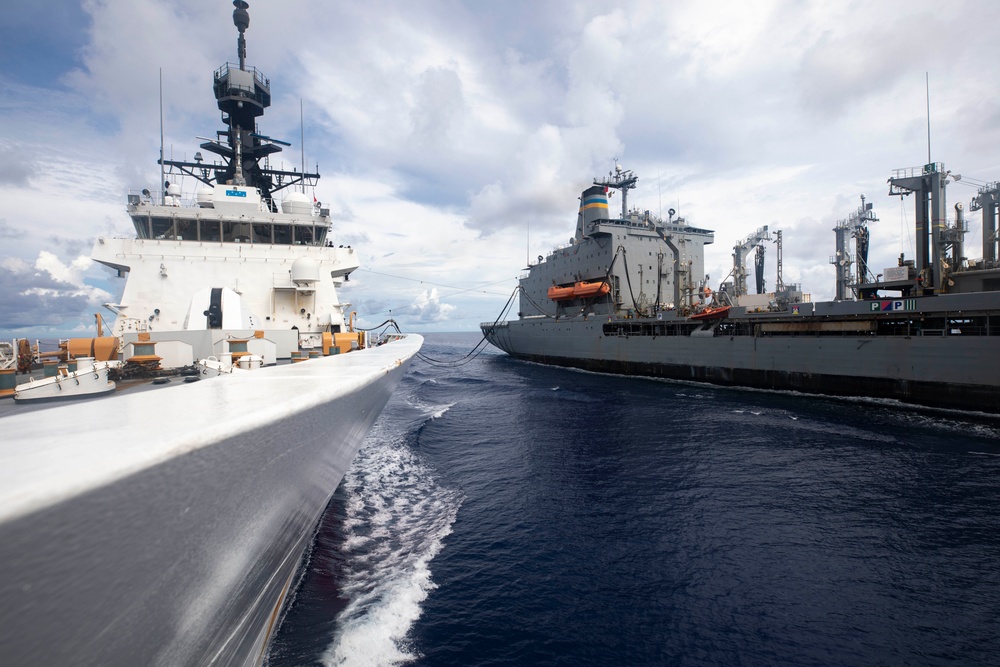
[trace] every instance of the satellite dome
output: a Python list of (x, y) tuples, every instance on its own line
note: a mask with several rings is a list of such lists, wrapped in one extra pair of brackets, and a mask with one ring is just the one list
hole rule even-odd
[(287, 214), (308, 215), (312, 215), (312, 203), (306, 194), (299, 192), (291, 192), (285, 198), (282, 203), (282, 212)]
[(293, 262), (291, 269), (291, 278), (294, 283), (299, 286), (306, 286), (311, 285), (319, 281), (320, 276), (318, 263), (310, 258), (304, 257), (300, 257)]
[(202, 187), (197, 190), (196, 195), (196, 202), (199, 207), (204, 208), (214, 208), (214, 204), (213, 200), (214, 192), (212, 188)]

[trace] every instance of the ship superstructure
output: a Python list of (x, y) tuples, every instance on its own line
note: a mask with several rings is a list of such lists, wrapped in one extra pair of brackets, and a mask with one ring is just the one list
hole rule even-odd
[[(116, 315), (112, 333), (127, 343), (146, 333), (152, 340), (177, 339), (193, 345), (195, 358), (222, 354), (220, 332), (264, 330), (286, 356), (293, 349), (319, 349), (323, 334), (347, 331), (346, 304), (340, 302), (336, 290), (359, 265), (355, 249), (332, 244), (330, 211), (304, 191), (316, 185), (319, 173), (271, 168), (270, 158), (289, 144), (262, 134), (257, 122), (271, 102), (270, 79), (246, 62), (247, 2), (237, 1), (233, 19), (238, 31), (238, 63), (225, 63), (213, 73), (213, 90), (225, 128), (203, 142), (191, 162), (160, 158), (163, 187), (128, 195), (128, 211), (135, 228), (135, 238), (97, 238), (92, 258), (128, 278), (119, 304), (107, 304)], [(219, 159), (207, 163), (201, 151), (216, 155)], [(193, 191), (183, 192), (180, 181), (195, 185)]]
[[(481, 325), (488, 340), (513, 356), (534, 361), (611, 372), (828, 394), (880, 397), (944, 407), (1000, 412), (1000, 269), (997, 262), (998, 189), (993, 185), (982, 187), (971, 208), (983, 211), (983, 260), (965, 258), (964, 236), (968, 230), (961, 202), (949, 221), (945, 187), (956, 178), (940, 162), (897, 171), (889, 178), (890, 194), (916, 197), (916, 256), (876, 273), (868, 264), (868, 224), (877, 220), (869, 202), (836, 226), (836, 299), (815, 304), (799, 285), (784, 283), (782, 276), (782, 235), (762, 227), (734, 245), (732, 272), (713, 290), (704, 271), (703, 248), (713, 240), (712, 233), (670, 216), (667, 221), (625, 208), (625, 195), (635, 182), (634, 175), (618, 168), (606, 179), (598, 179), (582, 193), (576, 235), (570, 244), (527, 268), (519, 283), (521, 303), (518, 320)], [(775, 242), (778, 266), (774, 291), (767, 291), (763, 272), (765, 247)], [(623, 192), (621, 216), (611, 216), (606, 195), (613, 187)], [(748, 288), (746, 263), (755, 255), (756, 294)]]
[[(617, 166), (606, 178), (598, 179), (581, 194), (575, 234), (568, 246), (557, 249), (528, 268), (520, 283), (520, 317), (525, 318), (561, 318), (569, 316), (652, 314), (691, 303), (704, 285), (704, 246), (713, 242), (713, 232), (691, 226), (671, 208), (667, 221), (648, 210), (628, 209), (628, 191), (634, 188), (638, 179), (633, 173)], [(609, 216), (609, 195), (612, 191), (620, 193), (622, 216)], [(607, 287), (588, 294), (587, 286), (596, 283)]]

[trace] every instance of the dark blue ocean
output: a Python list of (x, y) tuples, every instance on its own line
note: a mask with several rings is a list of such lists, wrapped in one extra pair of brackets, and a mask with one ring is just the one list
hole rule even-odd
[[(519, 362), (490, 347), (470, 363), (452, 369), (415, 361), (337, 491), (318, 530), (309, 565), (270, 652), (270, 667), (294, 665), (866, 665), (1000, 665), (1000, 421), (871, 401), (843, 400), (594, 374)], [(475, 334), (429, 334), (422, 353), (436, 359), (460, 358), (480, 340)]]

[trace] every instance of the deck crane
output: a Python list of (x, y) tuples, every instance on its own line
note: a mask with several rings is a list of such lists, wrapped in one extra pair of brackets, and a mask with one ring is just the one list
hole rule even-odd
[[(836, 254), (830, 258), (830, 263), (836, 266), (836, 301), (855, 300), (856, 295), (849, 293), (849, 288), (853, 285), (867, 282), (869, 273), (867, 264), (869, 243), (868, 223), (878, 221), (872, 209), (872, 204), (865, 201), (865, 196), (861, 194), (861, 206), (845, 220), (840, 220), (833, 230), (836, 235)], [(855, 239), (855, 253), (853, 258), (849, 246), (851, 237)], [(853, 276), (852, 267), (856, 256), (857, 276)]]
[(745, 263), (750, 251), (757, 248), (757, 283), (758, 293), (763, 293), (763, 273), (762, 269), (763, 259), (763, 242), (771, 240), (767, 225), (765, 225), (734, 245), (733, 258), (734, 262), (732, 274), (734, 281), (734, 296), (738, 297), (748, 294), (746, 277), (747, 273)]

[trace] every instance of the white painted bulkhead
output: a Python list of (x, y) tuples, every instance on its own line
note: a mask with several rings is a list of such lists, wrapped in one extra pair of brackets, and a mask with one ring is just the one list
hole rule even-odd
[[(129, 274), (114, 326), (114, 335), (144, 331), (169, 331), (204, 328), (204, 322), (187, 322), (195, 295), (206, 288), (227, 288), (240, 296), (243, 310), (254, 318), (252, 326), (247, 318), (239, 328), (319, 330), (324, 325), (344, 326), (336, 288), (348, 274), (360, 265), (354, 248), (319, 246), (207, 242), (182, 240), (114, 238), (99, 237), (91, 254), (95, 260)], [(311, 285), (296, 284), (292, 279), (293, 264), (304, 258), (316, 263), (319, 280)]]

